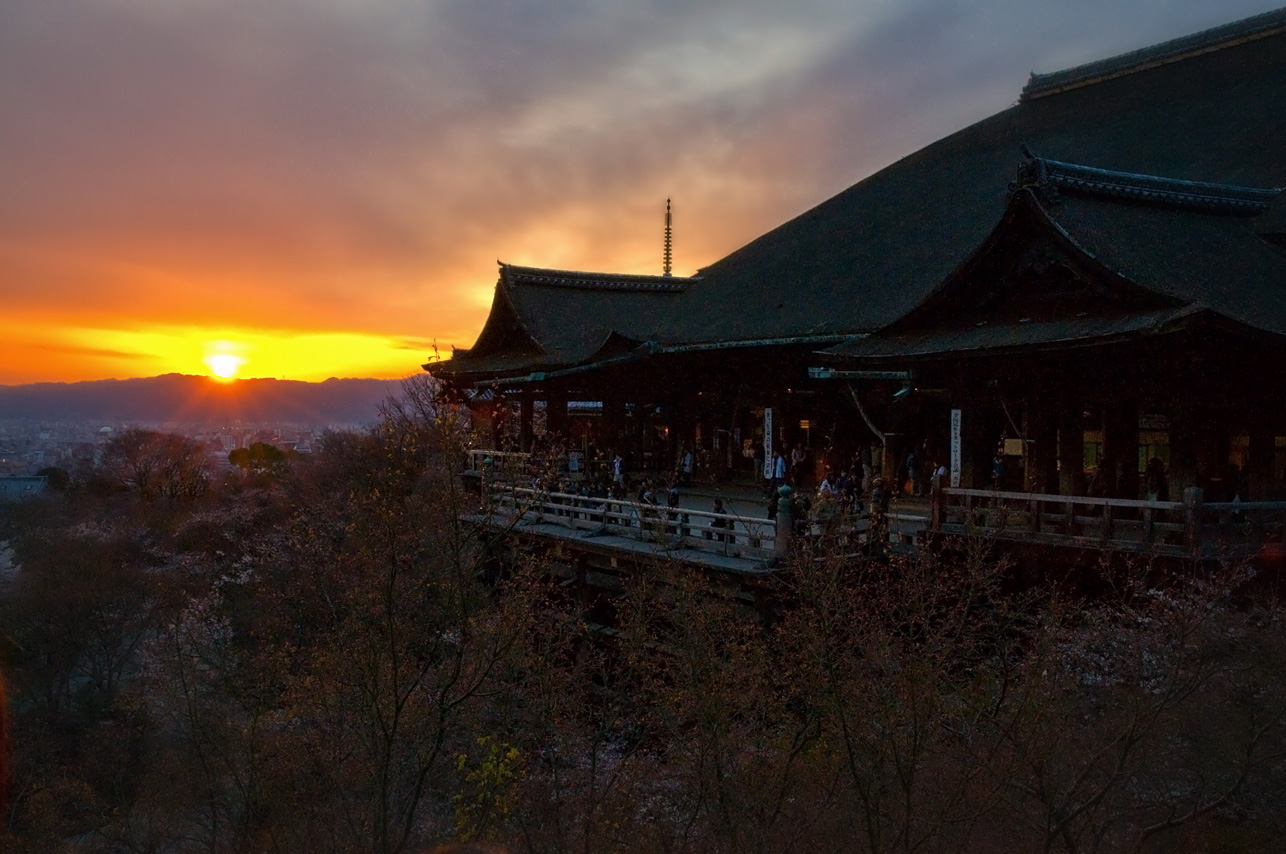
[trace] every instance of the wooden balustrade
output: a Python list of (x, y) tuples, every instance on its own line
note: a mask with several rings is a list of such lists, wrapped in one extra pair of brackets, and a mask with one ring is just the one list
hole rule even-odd
[[(1267, 548), (1286, 549), (1286, 502), (1241, 502), (1203, 503), (1201, 489), (1186, 489), (1183, 501), (1155, 501), (970, 489), (944, 488), (933, 493), (929, 518), (913, 514), (889, 513), (889, 538), (907, 544), (916, 542), (921, 532), (993, 537), (1046, 544), (1201, 558), (1252, 556)], [(787, 549), (787, 538), (779, 538), (775, 520), (647, 504), (625, 499), (600, 498), (516, 486), (511, 482), (527, 469), (529, 454), (470, 451), (470, 464), (484, 467), (489, 456), (493, 476), (485, 479), (488, 512), (514, 521), (557, 526), (581, 536), (618, 536), (674, 550), (689, 549), (704, 553), (752, 559), (770, 559), (778, 545)], [(859, 545), (867, 536), (865, 517), (808, 520), (796, 529), (806, 537), (832, 533)], [(509, 475), (494, 475), (498, 467)]]
[(621, 499), (599, 498), (519, 487), (497, 487), (490, 492), (490, 512), (529, 523), (552, 525), (577, 532), (617, 536), (663, 546), (668, 549), (687, 549), (729, 556), (765, 559), (773, 555), (776, 542), (776, 526), (773, 520), (748, 518), (730, 512), (722, 514), (712, 512), (647, 504)]
[(1281, 542), (1286, 522), (1286, 502), (1203, 503), (1200, 489), (1186, 489), (1183, 502), (1168, 502), (968, 489), (942, 488), (932, 496), (931, 530), (940, 533), (981, 535), (1127, 551), (1147, 551), (1187, 556), (1239, 553), (1251, 554), (1264, 543)]

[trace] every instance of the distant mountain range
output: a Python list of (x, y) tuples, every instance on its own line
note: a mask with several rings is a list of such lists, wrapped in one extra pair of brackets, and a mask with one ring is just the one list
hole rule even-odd
[(225, 383), (201, 376), (168, 374), (151, 378), (0, 386), (0, 419), (83, 420), (99, 419), (138, 422), (225, 423), (233, 421), (320, 424), (359, 424), (376, 421), (381, 402), (399, 392), (401, 380), (355, 379), (331, 379), (318, 383), (271, 379), (248, 379)]

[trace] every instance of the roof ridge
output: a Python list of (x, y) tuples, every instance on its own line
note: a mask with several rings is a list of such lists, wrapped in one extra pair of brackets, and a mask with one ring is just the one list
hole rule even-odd
[(1043, 74), (1032, 73), (1020, 96), (1020, 103), (1123, 76), (1173, 62), (1231, 47), (1286, 31), (1286, 7), (1278, 9), (1129, 52), (1062, 70)]
[(677, 293), (685, 291), (688, 285), (697, 281), (700, 277), (684, 277), (621, 273), (605, 273), (516, 266), (501, 263), (501, 276), (511, 285), (529, 285), (593, 290)]
[(1015, 189), (1027, 186), (1061, 190), (1074, 193), (1158, 204), (1204, 212), (1247, 216), (1263, 213), (1282, 192), (1282, 188), (1257, 188), (1116, 171), (1083, 165), (1033, 157), (1019, 167), (1018, 179)]
[(656, 274), (623, 273), (575, 270), (517, 265), (500, 262), (502, 270), (521, 275), (544, 275), (571, 278), (581, 278), (601, 280), (687, 281), (698, 281), (699, 275), (690, 277)]

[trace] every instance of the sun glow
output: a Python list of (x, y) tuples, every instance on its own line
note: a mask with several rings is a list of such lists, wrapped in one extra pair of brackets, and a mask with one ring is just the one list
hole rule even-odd
[(246, 354), (249, 348), (240, 342), (220, 339), (204, 342), (203, 348), (206, 354), (202, 360), (215, 379), (227, 382), (236, 378), (241, 368), (247, 361)]
[[(150, 376), (171, 373), (207, 376), (224, 381), (251, 377), (319, 381), (332, 377), (398, 378), (422, 372), (421, 365), (434, 358), (434, 343), (431, 339), (341, 331), (318, 331), (238, 327), (148, 326), (125, 329), (79, 326), (42, 317), (13, 318), (0, 311), (0, 384)], [(467, 340), (475, 333), (468, 329), (450, 335), (447, 340)]]
[(229, 381), (235, 378), (245, 359), (231, 354), (215, 354), (206, 357), (204, 361), (210, 369), (212, 375), (217, 379)]

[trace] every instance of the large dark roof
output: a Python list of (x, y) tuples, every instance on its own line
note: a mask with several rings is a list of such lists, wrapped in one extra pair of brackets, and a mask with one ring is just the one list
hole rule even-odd
[[(1285, 10), (1198, 35), (1177, 53), (1163, 46), (1063, 73), (1077, 86), (1053, 85), (1056, 75), (1047, 75), (1014, 106), (908, 156), (712, 264), (677, 292), (587, 290), (500, 283), (493, 315), (512, 308), (543, 353), (541, 364), (570, 364), (590, 358), (612, 333), (633, 340), (687, 345), (868, 334), (889, 325), (923, 301), (978, 249), (1004, 213), (1025, 148), (1042, 158), (1095, 170), (1248, 188), (1276, 188), (1286, 185), (1286, 22)], [(1218, 295), (1216, 246), (1244, 253), (1255, 230), (1286, 231), (1286, 211), (1280, 198), (1257, 218), (1211, 222), (1185, 219), (1183, 210), (1139, 222), (1125, 200), (1087, 200), (1060, 212), (1104, 261), (1128, 267), (1146, 288)], [(494, 315), (473, 351), (479, 356), (504, 348), (490, 330)], [(1134, 248), (1106, 239), (1110, 229), (1137, 230), (1141, 242)], [(1252, 300), (1242, 313), (1259, 317), (1262, 306)], [(1204, 247), (1171, 245), (1176, 241), (1206, 242)], [(1168, 244), (1176, 251), (1168, 257), (1158, 249)]]
[[(1000, 218), (1025, 145), (1039, 156), (1116, 171), (1253, 187), (1286, 186), (1286, 34), (1279, 34), (1054, 95), (1024, 102), (914, 153), (701, 271), (702, 286), (686, 309), (692, 322), (718, 336), (757, 338), (771, 329), (782, 335), (795, 331), (864, 332), (886, 326), (920, 302), (977, 248)], [(740, 304), (749, 309), (730, 314), (725, 307)]]

